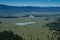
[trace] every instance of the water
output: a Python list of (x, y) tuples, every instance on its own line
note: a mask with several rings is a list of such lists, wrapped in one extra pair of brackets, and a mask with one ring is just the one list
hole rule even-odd
[(36, 23), (34, 22), (23, 22), (21, 23), (14, 23), (17, 25), (25, 26), (28, 25)]

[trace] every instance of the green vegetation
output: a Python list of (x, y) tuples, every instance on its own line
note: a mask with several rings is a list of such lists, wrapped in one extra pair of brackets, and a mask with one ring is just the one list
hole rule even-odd
[(15, 34), (11, 31), (2, 31), (4, 32), (0, 32), (0, 40), (22, 40), (22, 37), (21, 37), (16, 34)]
[(54, 22), (52, 22), (48, 24), (45, 25), (51, 29), (49, 30), (53, 30), (51, 31), (55, 30), (55, 32), (53, 32), (53, 36), (56, 36), (52, 38), (55, 39), (53, 38), (57, 38), (57, 40), (60, 40), (60, 18), (59, 18)]
[[(48, 31), (49, 33), (49, 28), (47, 27), (42, 27), (43, 25), (52, 21), (53, 20), (49, 20), (45, 21), (44, 19), (46, 18), (32, 18), (34, 19), (30, 18), (26, 17), (28, 18), (23, 18), (11, 19), (0, 19), (0, 21), (1, 21), (4, 23), (0, 24), (0, 31), (6, 31), (4, 30), (11, 31), (12, 31), (20, 36), (25, 40), (48, 40), (47, 37), (47, 35), (49, 35), (52, 33), (49, 34)], [(14, 24), (16, 23), (25, 22), (29, 22), (32, 21), (30, 22), (35, 21), (37, 23), (25, 26), (18, 26)], [(37, 25), (38, 25), (38, 26), (37, 27)]]
[(45, 25), (47, 26), (52, 30), (60, 31), (60, 18), (59, 18), (54, 22), (52, 22)]
[[(7, 30), (9, 32), (9, 31), (13, 31), (14, 32), (14, 34), (20, 35), (19, 36), (21, 36), (23, 38), (23, 40), (60, 40), (60, 38), (59, 38), (60, 36), (59, 35), (60, 34), (59, 31), (56, 31), (56, 29), (58, 29), (59, 27), (56, 27), (56, 25), (59, 26), (57, 25), (58, 21), (53, 22), (55, 18), (58, 18), (55, 16), (55, 17), (37, 17), (37, 18), (30, 18), (30, 17), (25, 17), (25, 18), (24, 17), (16, 18), (13, 19), (12, 17), (11, 19), (4, 19), (4, 18), (0, 18), (0, 20), (2, 23), (0, 24), (0, 32)], [(15, 25), (15, 23), (21, 23), (21, 22), (33, 22), (34, 21), (34, 22), (37, 22), (35, 24), (27, 25), (26, 26), (18, 26), (18, 25)], [(54, 26), (52, 27), (52, 25)], [(45, 26), (46, 25), (46, 26)], [(55, 26), (55, 27), (54, 27)]]
[(0, 24), (2, 23), (1, 21)]

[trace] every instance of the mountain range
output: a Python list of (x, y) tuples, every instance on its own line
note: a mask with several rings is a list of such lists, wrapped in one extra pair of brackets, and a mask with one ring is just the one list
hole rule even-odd
[(60, 12), (60, 7), (42, 7), (30, 6), (10, 6), (2, 4), (0, 4), (0, 13), (13, 13), (26, 12)]

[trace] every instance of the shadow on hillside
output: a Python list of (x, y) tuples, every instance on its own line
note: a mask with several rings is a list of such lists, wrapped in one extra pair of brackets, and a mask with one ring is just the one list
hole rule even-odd
[(22, 37), (17, 35), (18, 34), (15, 34), (11, 31), (2, 31), (4, 32), (0, 32), (0, 40), (22, 40)]

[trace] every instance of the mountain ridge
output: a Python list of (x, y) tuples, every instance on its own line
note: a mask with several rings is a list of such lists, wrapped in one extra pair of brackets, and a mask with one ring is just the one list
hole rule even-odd
[(0, 12), (4, 13), (2, 12), (6, 13), (4, 12), (60, 12), (60, 7), (41, 7), (37, 6), (39, 7), (33, 6), (19, 6), (21, 7), (17, 6), (12, 6), (1, 4), (0, 5)]

